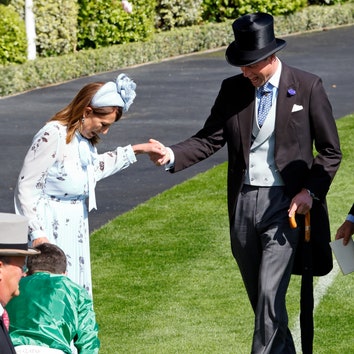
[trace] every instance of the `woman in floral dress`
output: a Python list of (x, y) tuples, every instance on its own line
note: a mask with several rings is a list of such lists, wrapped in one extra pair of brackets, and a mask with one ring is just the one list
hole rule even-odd
[(135, 97), (136, 84), (124, 74), (120, 74), (115, 82), (99, 83), (91, 83), (83, 87), (69, 105), (57, 113), (35, 136), (25, 158), (15, 193), (15, 212), (29, 217), (29, 240), (33, 247), (44, 242), (54, 243), (65, 251), (68, 261), (68, 276), (92, 293), (91, 276), (88, 213), (92, 208), (96, 208), (95, 189), (96, 182), (126, 168), (137, 160), (135, 155), (142, 153), (160, 152), (160, 147), (152, 142), (115, 148), (117, 149), (98, 155), (96, 147), (100, 134), (106, 134), (112, 124), (120, 119), (123, 113), (128, 110)]

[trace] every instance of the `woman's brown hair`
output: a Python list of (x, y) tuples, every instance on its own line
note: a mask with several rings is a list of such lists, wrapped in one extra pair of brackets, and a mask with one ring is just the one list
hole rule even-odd
[[(67, 144), (71, 142), (74, 136), (76, 131), (79, 129), (85, 108), (91, 107), (94, 113), (98, 116), (104, 116), (108, 114), (112, 113), (113, 110), (117, 109), (116, 122), (120, 119), (122, 115), (122, 107), (100, 107), (98, 108), (90, 106), (91, 101), (93, 97), (96, 93), (104, 84), (103, 82), (97, 82), (85, 85), (77, 94), (71, 102), (64, 108), (55, 114), (49, 121), (58, 121), (67, 127), (67, 133), (66, 142)], [(99, 140), (99, 136), (95, 136), (89, 140), (93, 145), (97, 144)]]

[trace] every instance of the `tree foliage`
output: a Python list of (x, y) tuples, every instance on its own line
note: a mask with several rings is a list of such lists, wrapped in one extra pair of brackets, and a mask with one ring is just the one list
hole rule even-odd
[(0, 19), (1, 17), (0, 26), (0, 64), (13, 63), (22, 63), (26, 61), (26, 57), (27, 45), (25, 27), (24, 21), (20, 17), (18, 13), (17, 13), (11, 8), (0, 3)]
[(154, 31), (154, 22), (155, 0), (137, 0), (132, 2), (133, 6), (133, 12), (129, 14), (123, 10), (120, 0), (98, 0), (94, 1), (88, 0), (78, 0), (79, 5), (78, 22), (78, 49), (89, 48), (98, 48), (116, 44), (145, 40), (151, 36)]

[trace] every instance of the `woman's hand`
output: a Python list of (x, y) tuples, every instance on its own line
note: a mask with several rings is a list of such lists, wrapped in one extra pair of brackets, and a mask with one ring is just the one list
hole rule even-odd
[(168, 150), (163, 144), (156, 140), (152, 139), (151, 139), (148, 141), (154, 144), (158, 144), (160, 146), (161, 150), (161, 152), (155, 152), (149, 153), (150, 160), (155, 164), (155, 165), (160, 166), (167, 164), (170, 160), (171, 156), (170, 158), (169, 148)]
[(136, 155), (146, 153), (150, 155), (151, 154), (156, 154), (162, 156), (164, 156), (166, 152), (166, 149), (164, 145), (157, 141), (153, 139), (150, 139), (148, 143), (146, 143), (136, 144), (132, 146), (133, 150)]

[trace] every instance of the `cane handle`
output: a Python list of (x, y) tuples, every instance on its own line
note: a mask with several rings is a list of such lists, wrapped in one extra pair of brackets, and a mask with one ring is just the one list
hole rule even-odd
[(289, 217), (289, 223), (291, 228), (293, 229), (297, 228), (297, 223), (295, 218), (295, 214)]

